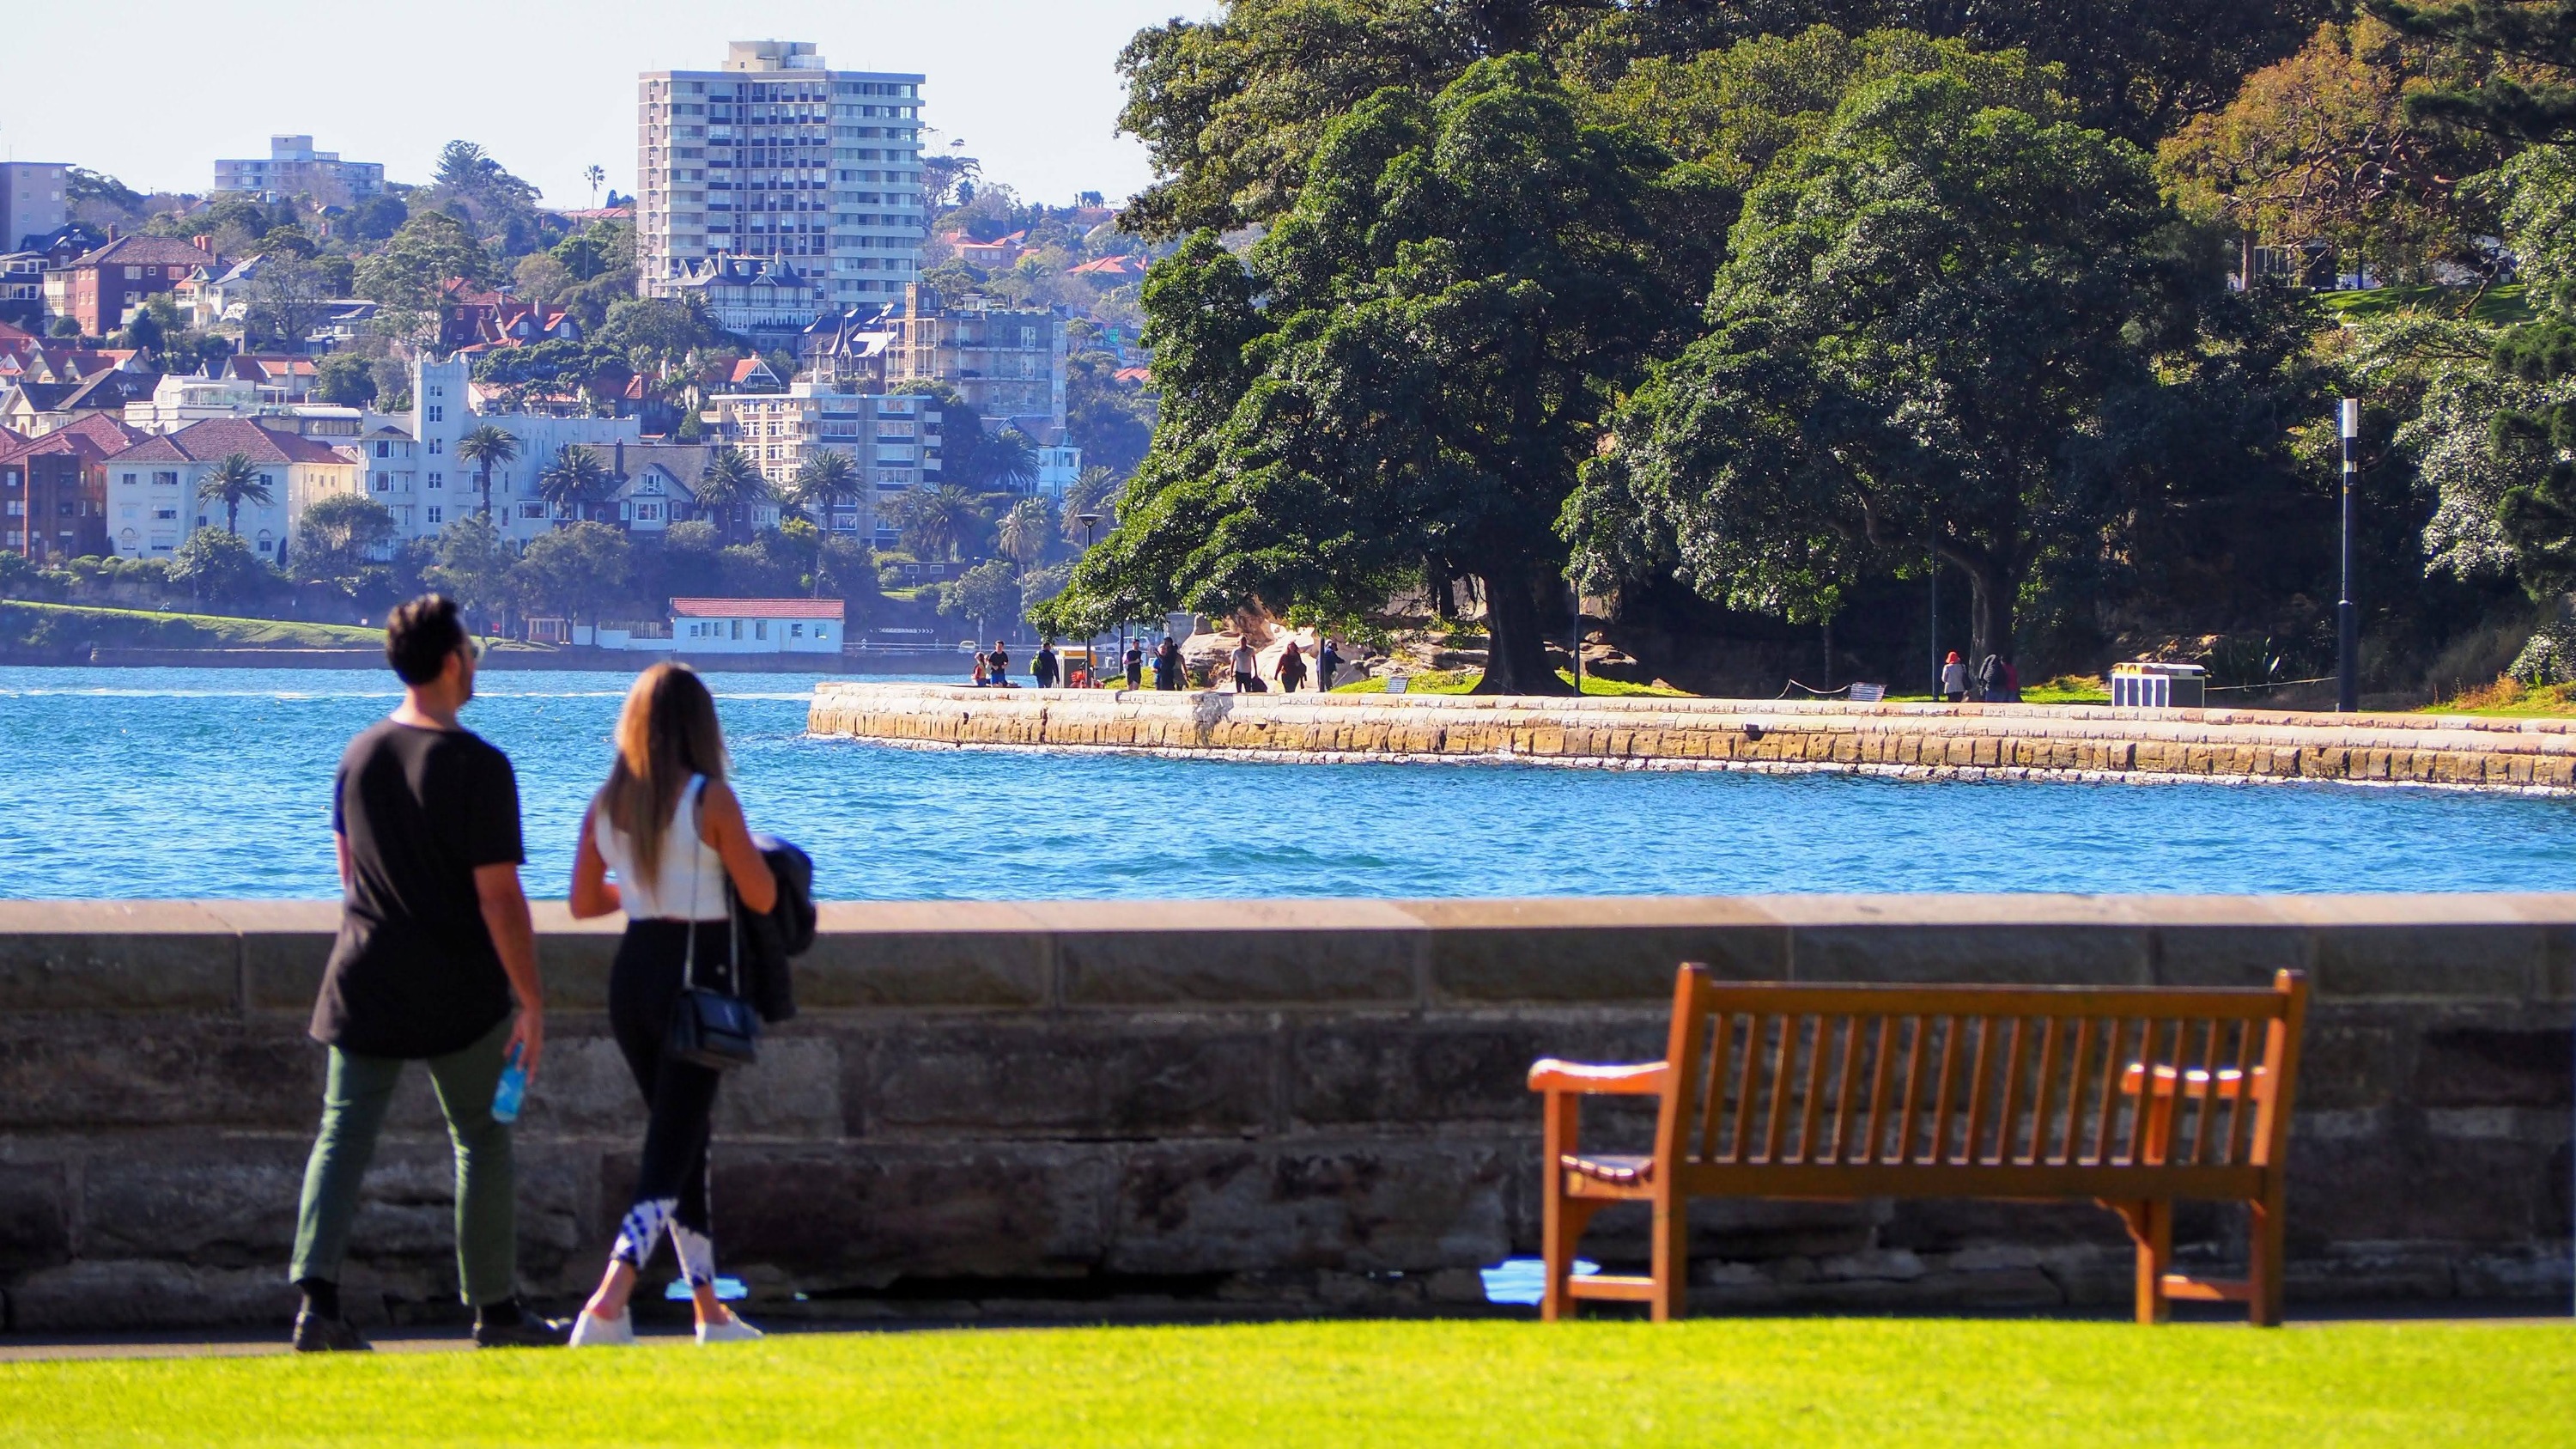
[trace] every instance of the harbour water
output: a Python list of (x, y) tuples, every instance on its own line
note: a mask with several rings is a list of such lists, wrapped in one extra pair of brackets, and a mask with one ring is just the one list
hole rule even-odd
[[(754, 825), (794, 838), (815, 856), (827, 899), (1298, 898), (1965, 891), (2261, 893), (2576, 890), (2576, 800), (2345, 786), (1974, 784), (1845, 777), (1613, 772), (1510, 765), (1300, 765), (1029, 752), (909, 750), (805, 734), (809, 676), (711, 674)], [(27, 898), (327, 897), (336, 894), (328, 830), (331, 773), (347, 738), (392, 707), (399, 690), (381, 671), (0, 669), (0, 896)], [(514, 756), (522, 793), (532, 895), (562, 895), (581, 810), (605, 770), (624, 678), (594, 673), (487, 673), (464, 721)]]

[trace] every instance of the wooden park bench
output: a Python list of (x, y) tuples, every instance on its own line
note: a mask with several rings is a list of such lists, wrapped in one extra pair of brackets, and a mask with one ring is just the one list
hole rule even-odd
[[(2171, 1299), (2245, 1302), (2255, 1325), (2281, 1323), (2285, 1149), (2308, 986), (2300, 972), (2280, 972), (2272, 989), (2037, 988), (1720, 983), (1695, 963), (1679, 968), (1666, 1059), (1634, 1066), (1588, 1066), (1541, 1059), (1529, 1071), (1530, 1088), (1544, 1094), (1544, 1319), (1566, 1318), (1580, 1299), (1646, 1301), (1656, 1322), (1680, 1315), (1685, 1299), (1688, 1200), (1709, 1197), (1851, 1200), (1884, 1197), (2097, 1201), (2121, 1215), (2137, 1245), (2136, 1310), (2140, 1323), (2163, 1322)], [(2243, 1281), (2204, 1281), (2171, 1272), (2173, 1209), (2182, 1199), (2246, 1203), (2252, 1211), (2250, 1272)], [(1650, 1202), (1653, 1212), (1651, 1276), (1570, 1275), (1577, 1247), (1591, 1217), (1614, 1202)], [(1584, 1152), (1578, 1140), (1581, 1099), (1605, 1093), (1658, 1098), (1654, 1152), (1640, 1157)]]

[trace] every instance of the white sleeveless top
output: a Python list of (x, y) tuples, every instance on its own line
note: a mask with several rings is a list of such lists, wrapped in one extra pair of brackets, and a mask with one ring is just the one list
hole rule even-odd
[(628, 837), (601, 811), (594, 816), (594, 837), (601, 855), (617, 877), (625, 915), (631, 920), (650, 919), (717, 921), (728, 919), (727, 876), (720, 854), (700, 839), (698, 801), (707, 780), (695, 775), (683, 792), (662, 841), (658, 873), (649, 880), (635, 867)]

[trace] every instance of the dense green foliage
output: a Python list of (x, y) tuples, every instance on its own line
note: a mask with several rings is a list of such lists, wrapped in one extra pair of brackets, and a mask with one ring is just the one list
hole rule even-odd
[(2107, 408), (2152, 384), (2152, 355), (2176, 345), (2210, 279), (2188, 264), (2181, 221), (2161, 202), (2141, 152), (2092, 130), (1995, 103), (1957, 75), (1934, 72), (1862, 84), (1809, 149), (1749, 196), (1708, 305), (1709, 333), (1661, 371), (1616, 424), (1621, 447), (1598, 461), (1570, 519), (1586, 544), (1587, 583), (1605, 591), (1655, 568), (1670, 568), (1716, 601), (1814, 622), (1840, 612), (1848, 580), (1938, 555), (1971, 581), (1974, 656), (2011, 651), (2016, 601), (2044, 551), (2067, 540), (2098, 537), (2131, 502), (2122, 459), (2102, 456)]
[(1475, 576), (1483, 581), (1494, 643), (1488, 685), (1503, 692), (1552, 692), (1541, 641), (1556, 612), (1563, 550), (1551, 527), (1616, 389), (1685, 335), (1711, 252), (1692, 245), (1720, 223), (1732, 196), (1631, 129), (1601, 124), (1532, 57), (1481, 62), (1428, 103), (1398, 87), (1379, 92), (1328, 131), (1295, 207), (1242, 259), (1202, 232), (1154, 272), (1145, 297), (1164, 415), (1154, 449), (1126, 491), (1117, 530), (1079, 566), (1055, 617), (1069, 628), (1144, 616), (1165, 600), (1215, 614), (1252, 603), (1367, 608), (1404, 578)]

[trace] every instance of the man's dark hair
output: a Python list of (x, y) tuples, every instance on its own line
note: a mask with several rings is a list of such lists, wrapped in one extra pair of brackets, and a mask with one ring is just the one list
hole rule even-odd
[(449, 656), (467, 646), (467, 633), (458, 619), (456, 603), (441, 594), (426, 594), (398, 606), (387, 616), (386, 653), (390, 666), (407, 685), (425, 685), (438, 679)]

